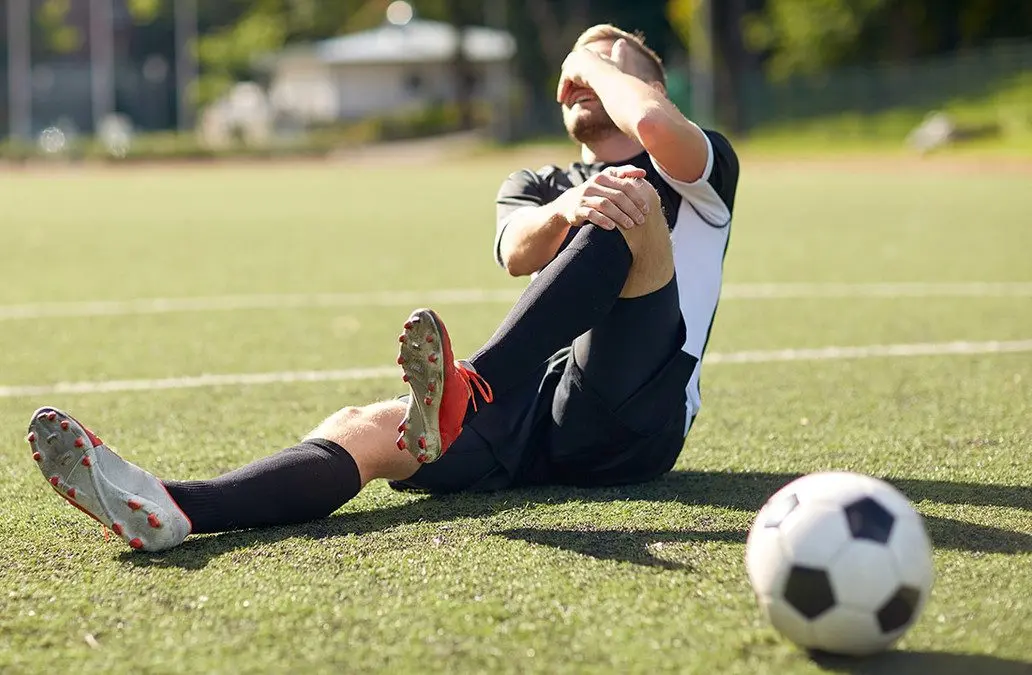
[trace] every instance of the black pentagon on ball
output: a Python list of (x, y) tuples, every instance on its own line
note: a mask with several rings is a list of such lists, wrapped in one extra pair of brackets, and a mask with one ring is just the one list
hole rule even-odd
[(786, 517), (798, 506), (799, 502), (797, 496), (793, 493), (780, 496), (768, 506), (768, 512), (764, 524), (764, 528), (775, 528), (779, 527)]
[(920, 601), (920, 591), (911, 587), (901, 586), (897, 591), (877, 612), (878, 623), (883, 633), (891, 633), (907, 625), (914, 616)]
[(865, 497), (845, 507), (846, 516), (851, 532), (855, 538), (870, 540), (881, 543), (887, 543), (889, 539), (895, 518), (891, 513), (871, 497)]
[(789, 572), (784, 591), (784, 599), (801, 614), (808, 619), (813, 620), (833, 607), (835, 603), (834, 593), (828, 575), (824, 570), (801, 566), (793, 566)]

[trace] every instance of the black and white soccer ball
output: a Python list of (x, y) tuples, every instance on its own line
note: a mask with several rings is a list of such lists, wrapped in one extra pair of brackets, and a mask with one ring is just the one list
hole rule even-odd
[(859, 657), (882, 651), (895, 642), (911, 627), (922, 612), (934, 582), (932, 548), (922, 519), (902, 493), (881, 480), (853, 473), (829, 472), (807, 475), (783, 487), (762, 507), (749, 533), (745, 554), (748, 576), (764, 613), (780, 633), (803, 648)]

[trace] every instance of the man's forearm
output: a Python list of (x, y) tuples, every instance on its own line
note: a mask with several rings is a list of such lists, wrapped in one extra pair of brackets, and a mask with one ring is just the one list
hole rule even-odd
[(499, 246), (500, 257), (507, 271), (513, 276), (522, 276), (531, 274), (541, 269), (555, 256), (567, 234), (570, 224), (554, 203), (541, 206), (524, 208), (513, 213), (505, 227)]

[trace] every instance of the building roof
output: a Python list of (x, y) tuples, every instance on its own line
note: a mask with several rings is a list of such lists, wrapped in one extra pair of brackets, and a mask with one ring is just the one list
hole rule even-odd
[[(403, 63), (437, 61), (447, 61), (453, 58), (458, 40), (455, 28), (448, 23), (414, 19), (404, 25), (386, 24), (374, 29), (325, 40), (311, 46), (313, 55), (322, 62), (332, 64)], [(464, 29), (463, 44), (467, 58), (473, 61), (502, 61), (510, 59), (516, 51), (516, 40), (507, 32), (491, 28), (471, 26)]]

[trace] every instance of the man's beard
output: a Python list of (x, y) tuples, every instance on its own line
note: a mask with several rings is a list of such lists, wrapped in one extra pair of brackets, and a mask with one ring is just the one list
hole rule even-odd
[(578, 115), (571, 120), (567, 122), (567, 130), (571, 139), (579, 143), (588, 144), (606, 139), (615, 133), (620, 133), (619, 129), (604, 109), (600, 109), (587, 115)]

